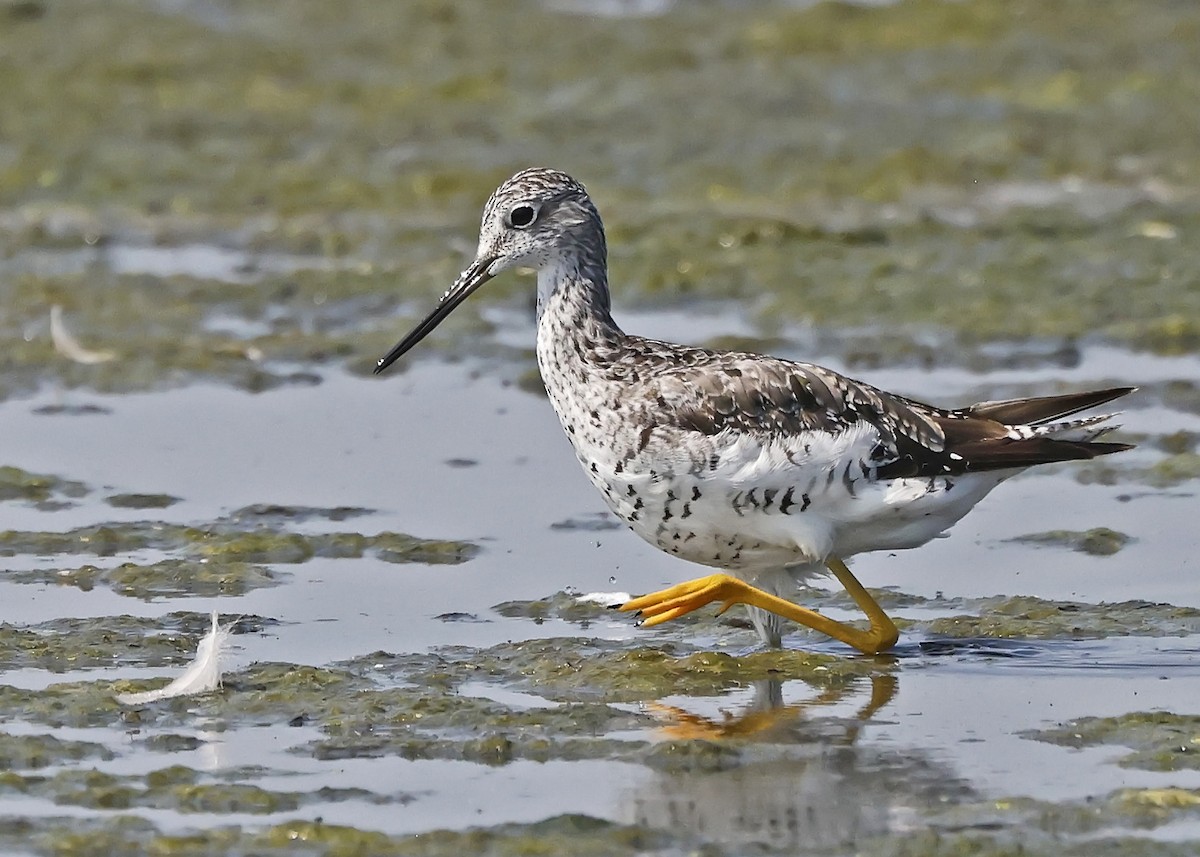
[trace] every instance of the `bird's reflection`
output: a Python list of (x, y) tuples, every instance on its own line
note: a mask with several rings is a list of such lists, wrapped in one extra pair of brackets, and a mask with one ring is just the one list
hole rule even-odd
[[(661, 736), (669, 741), (707, 740), (739, 747), (736, 763), (718, 770), (662, 770), (630, 792), (626, 810), (630, 822), (694, 836), (697, 840), (792, 854), (822, 853), (894, 830), (917, 808), (934, 804), (950, 795), (962, 796), (970, 790), (942, 765), (917, 753), (859, 743), (862, 727), (886, 708), (898, 692), (898, 676), (883, 672), (817, 688), (815, 697), (798, 702), (784, 703), (784, 684), (777, 680), (756, 682), (753, 699), (742, 711), (710, 718), (676, 705), (655, 704), (652, 710), (663, 722)], [(830, 708), (845, 703), (858, 703), (852, 713), (839, 715)]]
[[(820, 688), (815, 698), (789, 704), (783, 702), (783, 681), (774, 679), (753, 682), (754, 700), (736, 715), (727, 712), (719, 719), (707, 717), (676, 706), (656, 702), (647, 705), (647, 710), (664, 722), (661, 730), (664, 737), (672, 739), (706, 739), (713, 740), (757, 737), (760, 741), (780, 738), (811, 723), (824, 727), (830, 726), (829, 717), (824, 721), (810, 721), (805, 715), (843, 702), (862, 693), (861, 682), (841, 683)], [(862, 726), (893, 699), (898, 689), (898, 681), (893, 673), (869, 675), (870, 695), (851, 718), (838, 721), (846, 728), (844, 743), (854, 743)]]

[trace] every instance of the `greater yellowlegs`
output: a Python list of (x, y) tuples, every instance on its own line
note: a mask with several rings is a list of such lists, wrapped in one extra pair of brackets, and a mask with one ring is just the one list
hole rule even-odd
[[(611, 318), (604, 227), (583, 185), (560, 171), (535, 167), (518, 173), (498, 187), (484, 207), (477, 254), (428, 316), (377, 363), (377, 374), (418, 343), (471, 294), (501, 272), (519, 265), (537, 270), (537, 360), (548, 395), (581, 465), (612, 511), (652, 545), (672, 554), (722, 571), (629, 601), (620, 609), (640, 612), (645, 627), (674, 619), (711, 602), (746, 604), (765, 644), (780, 646), (782, 616), (834, 637), (868, 654), (889, 649), (898, 638), (898, 629), (842, 561), (860, 552), (917, 547), (950, 528), (1003, 479), (1024, 468), (1041, 463), (1090, 458), (1129, 449), (1127, 444), (1095, 442), (1110, 415), (1069, 418), (1132, 391), (1124, 387), (1054, 396), (986, 402), (950, 411), (891, 394), (819, 366), (759, 355), (678, 345), (625, 334)], [(794, 604), (798, 582), (829, 569), (870, 620), (867, 631)]]

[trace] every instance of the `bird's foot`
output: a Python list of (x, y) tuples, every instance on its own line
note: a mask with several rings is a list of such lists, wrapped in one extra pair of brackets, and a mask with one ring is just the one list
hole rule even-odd
[(642, 625), (649, 627), (678, 618), (715, 601), (723, 602), (721, 613), (742, 600), (746, 590), (755, 591), (753, 587), (729, 575), (717, 573), (692, 580), (630, 600), (619, 607), (620, 611), (635, 611), (640, 613)]
[(713, 602), (721, 602), (721, 614), (737, 603), (744, 603), (773, 613), (828, 635), (853, 647), (866, 654), (876, 654), (891, 648), (898, 638), (898, 631), (890, 619), (853, 576), (840, 559), (830, 557), (829, 566), (867, 616), (871, 627), (866, 631), (829, 618), (817, 612), (768, 593), (730, 575), (718, 573), (694, 579), (672, 587), (632, 599), (618, 608), (623, 611), (638, 611), (642, 618), (642, 625), (649, 627), (678, 618)]

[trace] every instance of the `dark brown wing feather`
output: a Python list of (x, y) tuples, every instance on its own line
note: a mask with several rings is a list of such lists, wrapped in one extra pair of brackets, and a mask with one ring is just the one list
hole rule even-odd
[(977, 472), (1001, 469), (1022, 468), (1040, 464), (1072, 460), (1087, 460), (1099, 456), (1132, 449), (1132, 445), (1119, 443), (1061, 440), (1043, 437), (1015, 440), (987, 441), (963, 444), (957, 450), (964, 460), (963, 472)]
[(1125, 387), (1047, 397), (980, 403), (955, 411), (943, 411), (935, 416), (946, 438), (943, 451), (932, 451), (900, 441), (897, 458), (878, 469), (880, 478), (945, 475), (1029, 467), (1033, 465), (1072, 460), (1085, 460), (1130, 449), (1130, 444), (1056, 439), (1048, 436), (1019, 438), (1013, 437), (1010, 428), (1014, 426), (1039, 426), (1105, 403), (1132, 392), (1135, 388)]
[(1026, 398), (977, 403), (964, 410), (971, 415), (996, 421), (1008, 425), (1037, 425), (1064, 417), (1105, 404), (1135, 391), (1136, 387), (1115, 387), (1100, 390), (1043, 397)]

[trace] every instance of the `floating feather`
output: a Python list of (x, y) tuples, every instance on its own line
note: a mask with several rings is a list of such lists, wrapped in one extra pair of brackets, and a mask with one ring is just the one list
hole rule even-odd
[(576, 603), (592, 603), (599, 604), (606, 607), (613, 607), (618, 606), (628, 601), (631, 597), (629, 593), (623, 592), (594, 592), (576, 596)]
[(174, 697), (201, 694), (221, 687), (221, 661), (226, 653), (228, 641), (232, 634), (233, 624), (221, 628), (218, 623), (218, 613), (214, 610), (211, 615), (212, 620), (211, 629), (199, 640), (196, 656), (181, 675), (162, 688), (138, 693), (118, 694), (115, 698), (122, 704), (136, 705)]
[(51, 307), (50, 326), (52, 340), (56, 351), (71, 360), (81, 364), (96, 364), (113, 360), (116, 356), (115, 352), (104, 350), (90, 350), (81, 345), (68, 330), (62, 317), (62, 307), (56, 304)]

